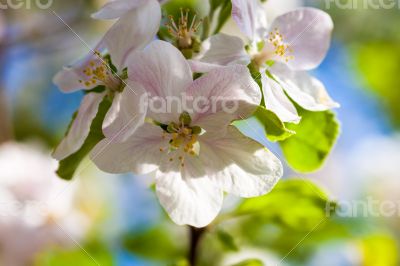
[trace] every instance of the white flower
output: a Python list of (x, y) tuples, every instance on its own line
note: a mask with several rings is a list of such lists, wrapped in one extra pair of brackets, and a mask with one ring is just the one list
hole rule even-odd
[[(134, 91), (128, 81), (123, 81), (124, 71), (130, 61), (129, 56), (133, 51), (144, 48), (155, 36), (159, 28), (161, 17), (161, 10), (158, 1), (151, 0), (124, 1), (120, 0), (108, 3), (98, 12), (92, 16), (96, 18), (107, 19), (119, 18), (95, 48), (95, 53), (91, 52), (83, 59), (59, 72), (54, 78), (54, 83), (58, 85), (63, 92), (70, 93), (81, 89), (89, 90), (101, 85), (106, 86), (106, 91), (99, 93), (90, 93), (85, 96), (79, 109), (76, 117), (67, 135), (56, 149), (53, 155), (56, 159), (61, 160), (76, 152), (81, 147), (89, 133), (91, 123), (97, 113), (99, 105), (108, 92), (114, 95), (113, 104), (106, 117), (103, 126), (105, 136), (115, 136), (116, 140), (125, 138), (125, 133), (134, 130), (136, 125), (143, 117), (137, 116), (135, 120), (124, 128), (114, 122), (115, 116), (125, 111), (120, 108), (121, 101), (129, 99), (134, 103), (136, 99), (135, 95), (139, 92)], [(117, 68), (117, 72), (112, 71), (101, 55), (107, 51), (111, 57), (113, 65)]]
[[(221, 209), (224, 191), (243, 197), (259, 196), (269, 192), (282, 175), (282, 165), (274, 155), (260, 144), (242, 135), (230, 122), (249, 117), (255, 110), (261, 100), (261, 94), (257, 85), (252, 79), (246, 66), (234, 66), (216, 69), (193, 81), (189, 64), (178, 50), (170, 44), (162, 41), (154, 41), (145, 51), (133, 53), (133, 62), (139, 62), (129, 66), (129, 76), (138, 86), (142, 86), (152, 98), (157, 97), (164, 99), (183, 95), (190, 100), (188, 110), (178, 111), (178, 106), (173, 106), (172, 111), (168, 113), (156, 113), (150, 107), (147, 111), (147, 122), (140, 126), (124, 143), (114, 143), (106, 138), (95, 147), (91, 154), (91, 158), (100, 169), (112, 173), (122, 173), (131, 171), (137, 174), (147, 174), (155, 171), (156, 192), (161, 203), (175, 223), (202, 227), (208, 225), (216, 216)], [(223, 97), (229, 106), (238, 106), (233, 112), (225, 112), (220, 104), (213, 111), (209, 105), (213, 97)], [(203, 99), (202, 111), (194, 109), (196, 99)]]
[(49, 245), (62, 244), (71, 244), (70, 236), (78, 240), (82, 238), (88, 227), (88, 217), (78, 210), (74, 204), (75, 192), (75, 187), (60, 179), (54, 174), (58, 163), (49, 156), (38, 151), (36, 147), (9, 142), (0, 146), (0, 251), (0, 264), (18, 266), (30, 265), (31, 261), (36, 253), (41, 251)]
[(266, 107), (275, 112), (283, 122), (298, 122), (300, 118), (296, 109), (286, 94), (303, 108), (312, 111), (323, 111), (340, 106), (332, 100), (321, 82), (308, 75), (307, 71), (315, 68), (321, 63), (329, 48), (333, 23), (329, 15), (322, 11), (312, 8), (301, 8), (277, 17), (268, 28), (266, 16), (261, 5), (258, 0), (232, 0), (233, 7), (232, 16), (243, 33), (249, 38), (250, 42), (245, 51), (245, 43), (240, 38), (223, 34), (218, 34), (209, 38), (205, 43), (203, 48), (204, 52), (200, 57), (200, 61), (191, 61), (192, 69), (196, 72), (205, 72), (220, 65), (245, 64), (252, 62), (260, 69)]

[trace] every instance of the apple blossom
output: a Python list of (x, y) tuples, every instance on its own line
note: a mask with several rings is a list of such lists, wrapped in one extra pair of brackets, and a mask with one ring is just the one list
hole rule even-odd
[[(57, 178), (54, 172), (57, 166), (57, 162), (47, 155), (41, 152), (34, 146), (9, 142), (0, 146), (0, 226), (0, 264), (18, 266), (31, 265), (34, 256), (48, 246), (57, 244), (72, 245), (70, 236), (79, 241), (87, 231), (89, 224), (88, 216), (76, 208), (74, 204), (76, 186), (72, 185), (65, 190), (68, 183)], [(62, 191), (62, 196), (58, 197)]]
[[(155, 36), (159, 28), (161, 17), (160, 4), (154, 0), (146, 0), (124, 1), (120, 0), (108, 3), (98, 12), (92, 16), (101, 19), (119, 19), (106, 34), (93, 51), (84, 58), (71, 66), (65, 68), (54, 77), (54, 83), (59, 86), (62, 91), (68, 93), (82, 89), (89, 92), (84, 98), (76, 116), (67, 135), (56, 149), (53, 155), (56, 159), (61, 160), (76, 152), (81, 147), (89, 133), (91, 123), (97, 113), (99, 104), (108, 93), (113, 99), (113, 103), (105, 118), (103, 129), (105, 136), (115, 136), (116, 140), (124, 137), (125, 132), (135, 129), (136, 123), (144, 117), (137, 116), (135, 121), (125, 126), (123, 133), (121, 126), (112, 121), (121, 112), (125, 112), (120, 107), (121, 102), (128, 99), (135, 102), (137, 92), (133, 90), (125, 76), (126, 68), (129, 63), (129, 56), (133, 51), (144, 48)], [(112, 69), (106, 58), (102, 56), (107, 50), (116, 69)], [(105, 86), (105, 92), (93, 92), (89, 91), (99, 86)]]
[[(254, 197), (268, 193), (273, 187), (282, 175), (282, 166), (280, 161), (262, 145), (246, 137), (231, 124), (234, 120), (245, 119), (253, 113), (261, 101), (261, 92), (252, 78), (247, 67), (238, 65), (216, 69), (193, 81), (193, 76), (190, 66), (178, 49), (166, 42), (154, 41), (143, 51), (138, 51), (132, 54), (132, 63), (128, 69), (128, 75), (135, 87), (142, 87), (150, 99), (155, 97), (164, 98), (184, 95), (190, 102), (188, 110), (181, 110), (178, 102), (170, 112), (157, 112), (151, 108), (147, 109), (145, 122), (123, 142), (114, 142), (107, 138), (100, 142), (92, 151), (91, 158), (101, 170), (111, 173), (123, 173), (131, 171), (136, 174), (145, 174), (154, 173), (157, 194), (161, 204), (175, 223), (203, 227), (209, 224), (217, 215), (221, 209), (224, 191), (243, 197)], [(238, 107), (226, 112), (221, 104), (214, 110), (209, 106), (211, 97), (221, 97), (231, 106)], [(195, 108), (197, 98), (203, 99), (201, 108)], [(127, 117), (119, 117), (120, 123), (126, 122)], [(129, 104), (123, 108), (129, 109), (133, 106)]]
[(218, 34), (205, 41), (202, 53), (199, 57), (199, 61), (191, 61), (192, 69), (196, 72), (205, 72), (220, 65), (247, 64), (251, 63), (260, 71), (263, 91), (266, 107), (277, 114), (283, 122), (299, 122), (300, 118), (295, 107), (287, 95), (305, 109), (312, 111), (323, 111), (340, 106), (331, 99), (322, 83), (316, 79), (308, 75), (307, 71), (314, 69), (321, 63), (329, 48), (331, 32), (333, 28), (333, 24), (329, 15), (322, 11), (312, 8), (301, 8), (287, 13), (276, 18), (268, 28), (266, 16), (261, 12), (262, 8), (258, 0), (232, 0), (232, 16), (241, 30), (249, 38), (250, 42), (246, 47), (241, 38), (224, 34)]

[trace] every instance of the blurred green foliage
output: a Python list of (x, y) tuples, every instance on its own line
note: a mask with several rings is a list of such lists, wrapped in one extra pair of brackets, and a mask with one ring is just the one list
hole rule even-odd
[(390, 115), (395, 126), (400, 127), (400, 107), (399, 103), (400, 99), (400, 82), (399, 78), (400, 68), (400, 42), (390, 42), (378, 41), (364, 44), (351, 50), (354, 55), (356, 64), (368, 88), (377, 94), (383, 104), (389, 112)]
[(251, 259), (244, 261), (240, 263), (233, 265), (234, 266), (264, 266), (263, 262), (257, 259)]
[(220, 241), (226, 249), (228, 251), (239, 251), (239, 248), (235, 242), (235, 240), (233, 236), (227, 232), (221, 229), (220, 229), (218, 230), (217, 231), (217, 235)]
[(43, 253), (39, 254), (35, 262), (34, 266), (69, 266), (73, 265), (86, 266), (100, 265), (105, 266), (114, 266), (113, 258), (110, 250), (98, 241), (92, 239), (92, 241), (82, 246), (75, 246), (70, 249), (63, 249), (59, 248), (55, 249), (50, 249)]
[[(327, 217), (326, 207), (331, 204), (326, 194), (319, 188), (310, 181), (303, 179), (292, 179), (282, 181), (268, 194), (262, 197), (246, 199), (237, 208), (234, 213), (235, 216), (251, 215), (258, 221), (273, 222), (300, 230), (306, 231), (311, 229), (320, 221)], [(328, 215), (332, 214), (329, 211)]]
[(185, 238), (178, 240), (166, 226), (160, 225), (159, 227), (155, 227), (144, 231), (131, 233), (126, 236), (124, 240), (124, 247), (129, 251), (136, 255), (149, 260), (161, 261), (165, 263), (173, 263), (185, 257), (186, 251), (187, 242)]
[[(341, 8), (332, 2), (330, 8), (326, 10), (332, 17), (335, 23), (335, 37), (342, 41), (345, 45), (349, 52), (348, 54), (356, 70), (360, 76), (365, 88), (371, 91), (380, 98), (380, 100), (392, 119), (393, 123), (396, 127), (400, 127), (400, 108), (398, 103), (400, 100), (400, 83), (398, 79), (398, 73), (400, 73), (400, 26), (399, 6), (397, 1), (388, 1), (378, 2), (359, 0), (340, 1), (343, 7), (351, 1), (356, 8)], [(380, 8), (364, 8), (364, 3), (368, 3), (379, 4)], [(396, 4), (391, 8), (384, 8), (381, 4), (390, 4), (392, 3)], [(326, 1), (320, 0), (321, 8), (326, 8)]]
[(398, 245), (393, 238), (387, 235), (379, 234), (375, 235), (371, 235), (366, 237), (362, 240), (363, 266), (394, 266), (398, 265), (399, 259), (398, 249)]

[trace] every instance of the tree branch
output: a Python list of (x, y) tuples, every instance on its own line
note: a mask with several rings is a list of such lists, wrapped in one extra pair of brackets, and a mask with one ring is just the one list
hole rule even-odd
[(190, 235), (190, 244), (188, 257), (189, 263), (190, 266), (196, 266), (198, 254), (198, 249), (200, 241), (202, 237), (206, 231), (206, 228), (197, 228), (190, 226), (189, 225)]

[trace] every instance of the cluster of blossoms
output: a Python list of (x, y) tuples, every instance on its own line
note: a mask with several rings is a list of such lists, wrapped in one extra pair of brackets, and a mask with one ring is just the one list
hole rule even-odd
[[(66, 93), (82, 89), (86, 91), (80, 108), (65, 137), (53, 154), (56, 159), (63, 160), (79, 150), (90, 133), (91, 125), (98, 112), (100, 103), (106, 99), (112, 102), (104, 118), (102, 129), (105, 138), (98, 143), (91, 152), (91, 159), (101, 169), (110, 173), (121, 173), (150, 174), (155, 176), (155, 185), (158, 198), (174, 222), (199, 227), (207, 226), (218, 214), (222, 206), (224, 191), (242, 197), (256, 197), (268, 193), (283, 174), (282, 164), (266, 147), (242, 134), (231, 122), (248, 118), (262, 105), (273, 112), (284, 122), (298, 123), (300, 119), (292, 100), (305, 109), (312, 111), (322, 111), (338, 106), (329, 96), (321, 83), (305, 72), (318, 66), (328, 50), (333, 23), (327, 13), (311, 8), (302, 8), (279, 17), (268, 27), (266, 16), (259, 0), (232, 0), (232, 16), (242, 32), (248, 37), (247, 44), (238, 37), (221, 34), (216, 34), (201, 42), (197, 32), (201, 27), (201, 20), (189, 17), (189, 12), (183, 10), (178, 23), (170, 16), (167, 29), (170, 34), (168, 41), (157, 38), (162, 18), (161, 3), (155, 0), (117, 0), (107, 4), (92, 16), (97, 19), (117, 19), (96, 47), (86, 57), (58, 73), (53, 81)], [(155, 111), (150, 103), (155, 99), (181, 99), (184, 97), (186, 109), (178, 102), (174, 102), (166, 112)], [(261, 74), (262, 88), (256, 83), (249, 70), (250, 66)]]
[[(65, 190), (68, 183), (57, 178), (54, 172), (57, 166), (57, 162), (49, 156), (41, 152), (34, 146), (11, 142), (0, 145), (0, 166), (1, 170), (0, 189), (0, 265), (10, 265), (17, 266), (32, 265), (35, 255), (49, 247), (58, 246), (71, 246), (75, 243), (70, 238), (82, 239), (88, 230), (91, 221), (89, 217), (83, 210), (79, 209), (76, 203), (76, 186), (72, 186)], [(58, 197), (62, 191), (63, 197)]]

